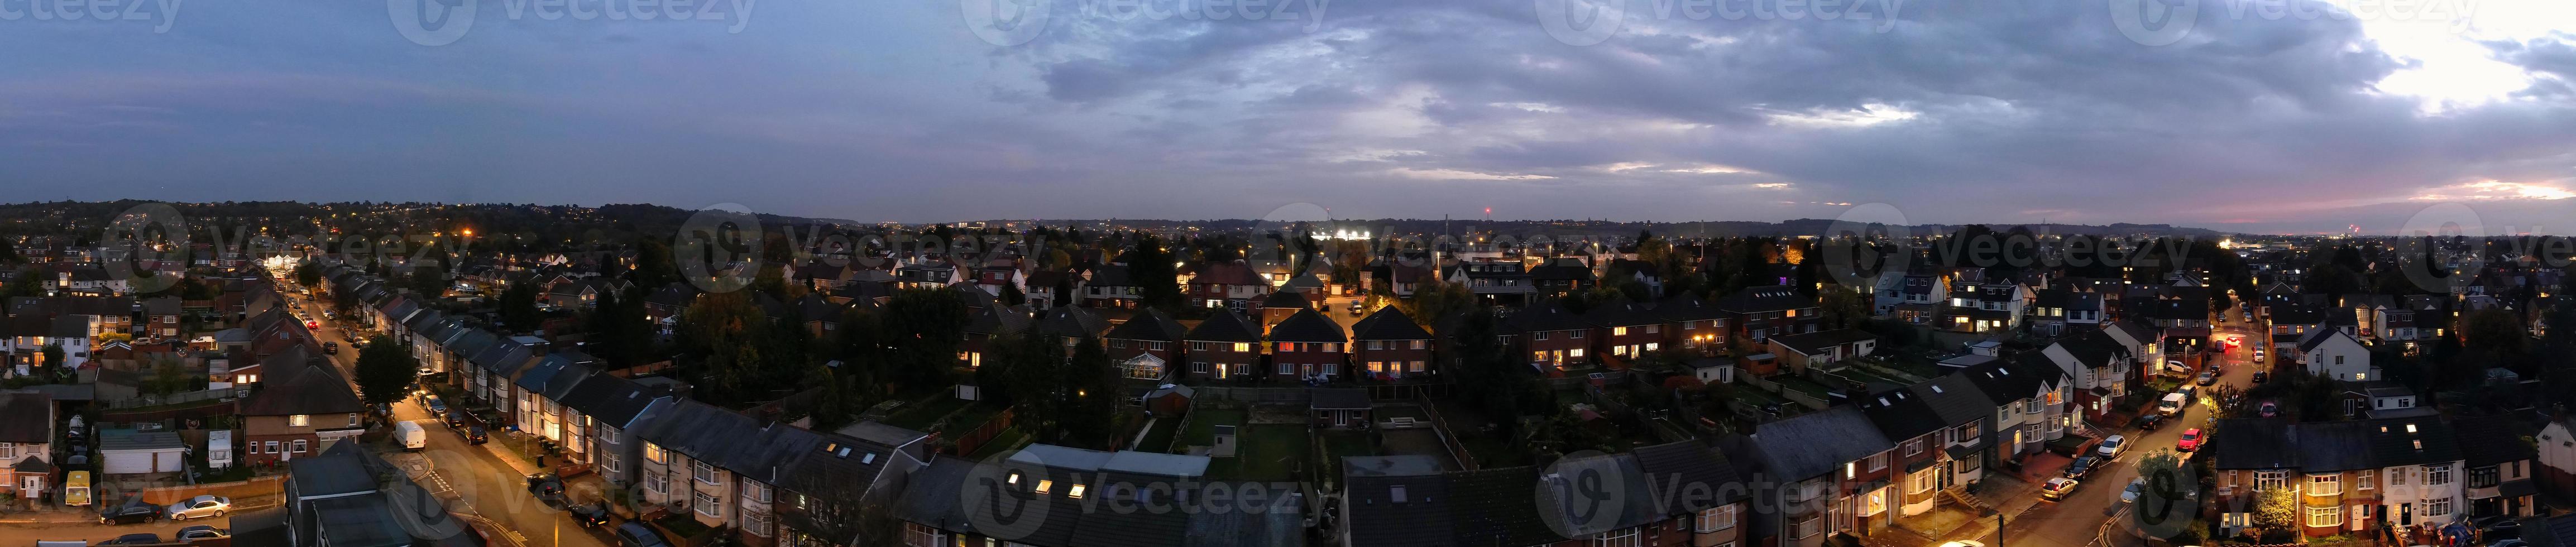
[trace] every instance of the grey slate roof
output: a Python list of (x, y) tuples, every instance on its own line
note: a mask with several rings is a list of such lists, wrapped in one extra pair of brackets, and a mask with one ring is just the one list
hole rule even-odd
[(1802, 480), (1832, 472), (1844, 463), (1890, 449), (1894, 446), (1868, 417), (1855, 406), (1836, 406), (1826, 410), (1759, 425), (1752, 437), (1757, 456), (1766, 469), (1784, 480)]
[[(1954, 374), (1935, 378), (1910, 386), (1914, 393), (1947, 427), (1981, 420), (1992, 415), (1999, 403), (1994, 402), (1965, 374)], [(2034, 392), (2025, 390), (2024, 396)]]

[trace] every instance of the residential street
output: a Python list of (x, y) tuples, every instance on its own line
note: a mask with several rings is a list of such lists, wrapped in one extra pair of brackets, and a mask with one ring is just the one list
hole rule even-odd
[[(2094, 544), (2098, 536), (2116, 546), (2144, 545), (2124, 512), (2128, 509), (2119, 496), (2128, 483), (2138, 477), (2137, 462), (2149, 454), (2173, 449), (2183, 431), (2209, 425), (2213, 400), (2187, 406), (2182, 414), (2150, 433), (2128, 430), (2112, 432), (2130, 437), (2131, 448), (2115, 459), (2109, 466), (2091, 474), (2073, 496), (2058, 502), (2043, 501), (2021, 515), (2006, 517), (2004, 545), (2078, 546)], [(2203, 393), (2216, 386), (2250, 387), (2252, 372), (2270, 366), (2252, 364), (2252, 351), (2263, 344), (2260, 331), (2230, 316), (2231, 320), (2217, 324), (2212, 337), (2222, 339), (2229, 335), (2245, 335), (2246, 344), (2226, 354), (2222, 362), (2223, 372), (2216, 385), (2200, 388)], [(1993, 539), (1990, 528), (1983, 537)], [(2103, 533), (2107, 523), (2111, 531)]]
[[(428, 434), (427, 448), (420, 453), (387, 453), (387, 459), (401, 466), (419, 483), (450, 503), (453, 512), (495, 527), (493, 541), (529, 547), (577, 546), (582, 547), (604, 547), (612, 542), (607, 530), (576, 527), (565, 511), (540, 503), (526, 490), (524, 477), (528, 474), (494, 452), (503, 449), (496, 445), (472, 446), (428, 412), (419, 397), (410, 397), (392, 405), (396, 420), (420, 422)], [(322, 326), (314, 333), (322, 341), (340, 343), (341, 352), (328, 356), (353, 378), (357, 353), (349, 336), (367, 337), (366, 330), (341, 331), (336, 320), (323, 320), (318, 312), (327, 304), (296, 297)], [(493, 438), (511, 433), (491, 432)]]

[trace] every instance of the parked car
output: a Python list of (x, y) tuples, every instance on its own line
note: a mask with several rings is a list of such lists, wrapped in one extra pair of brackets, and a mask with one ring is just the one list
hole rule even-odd
[(2141, 431), (2154, 431), (2160, 428), (2163, 422), (2166, 421), (2166, 415), (2160, 414), (2148, 414), (2138, 418), (2136, 422)]
[(339, 348), (337, 342), (325, 342), (323, 349), (326, 354), (336, 354)]
[(2098, 446), (2096, 453), (2106, 460), (2115, 458), (2127, 449), (2126, 437), (2119, 435), (2112, 435), (2105, 438)]
[(2134, 503), (2143, 493), (2144, 483), (2143, 477), (2132, 481), (2122, 492), (2120, 501), (2124, 504)]
[(463, 440), (470, 445), (480, 445), (488, 443), (487, 431), (481, 426), (466, 426), (465, 428), (455, 429)]
[(221, 496), (200, 495), (191, 499), (169, 505), (168, 510), (169, 518), (175, 521), (201, 517), (223, 517), (231, 506), (229, 499)]
[(2482, 538), (2491, 540), (2507, 538), (2518, 538), (2522, 522), (2505, 515), (2493, 515), (2472, 520), (2472, 524), (2478, 527)]
[(1366, 313), (1366, 309), (1363, 303), (1355, 301), (1348, 308), (1349, 312), (1352, 316), (1357, 317), (1364, 315)]
[(2087, 455), (2076, 459), (2062, 473), (2063, 478), (2076, 479), (2084, 478), (2101, 466), (2102, 458), (2092, 455)]
[[(2258, 371), (2252, 374), (2251, 379), (2253, 383), (2260, 384), (2268, 382), (2269, 375), (2268, 372)], [(2257, 362), (2260, 362), (2259, 355)]]
[(2050, 479), (2043, 484), (2041, 490), (2042, 497), (2047, 500), (2062, 500), (2079, 486), (2080, 482), (2074, 479), (2059, 477)]
[(159, 535), (152, 533), (135, 533), (133, 534), (126, 534), (110, 540), (100, 543), (100, 545), (150, 545), (163, 543)]
[(2264, 363), (2266, 359), (2266, 351), (2259, 349), (2253, 351), (2252, 362), (2257, 363)]
[(2210, 386), (2217, 382), (2218, 372), (2215, 368), (2200, 373), (2195, 383), (2199, 386)]
[(229, 529), (221, 529), (206, 525), (192, 525), (179, 530), (173, 537), (175, 541), (193, 541), (201, 539), (208, 539), (229, 537)]
[(528, 491), (541, 502), (550, 507), (561, 507), (567, 503), (565, 496), (565, 484), (553, 473), (547, 471), (531, 475), (526, 478)]
[(423, 395), (423, 404), (429, 411), (435, 414), (443, 414), (447, 413), (448, 409), (441, 398), (435, 395)]
[(100, 524), (109, 525), (157, 522), (161, 517), (162, 508), (149, 504), (136, 503), (119, 507), (102, 510)]
[(609, 521), (610, 511), (605, 501), (588, 504), (583, 504), (570, 507), (568, 511), (577, 525), (587, 528), (605, 526)]
[(2198, 428), (2193, 428), (2185, 431), (2177, 441), (2177, 450), (2184, 452), (2191, 452), (2197, 450), (2202, 443), (2202, 430)]
[(444, 424), (451, 429), (460, 429), (472, 425), (470, 417), (463, 410), (449, 410), (441, 413)]
[(613, 534), (617, 538), (619, 547), (670, 547), (669, 543), (651, 529), (638, 522), (628, 522), (618, 527)]

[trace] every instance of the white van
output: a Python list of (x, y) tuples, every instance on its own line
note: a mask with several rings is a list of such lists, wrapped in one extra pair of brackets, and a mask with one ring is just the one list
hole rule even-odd
[(2187, 396), (2182, 393), (2169, 393), (2163, 397), (2158, 407), (2158, 411), (2163, 414), (2174, 415), (2181, 413), (2182, 409), (2187, 402)]
[(395, 437), (407, 451), (420, 451), (426, 449), (426, 432), (419, 424), (409, 421), (404, 421), (396, 423), (395, 432)]

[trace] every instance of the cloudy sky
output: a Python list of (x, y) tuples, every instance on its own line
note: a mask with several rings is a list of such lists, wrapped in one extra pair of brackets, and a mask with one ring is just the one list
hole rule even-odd
[(742, 204), (760, 212), (901, 221), (1001, 218), (1254, 218), (1312, 203), (1342, 218), (1477, 216), (1516, 219), (1768, 220), (1836, 217), (1867, 203), (1886, 203), (1910, 222), (2162, 222), (2257, 232), (2373, 231), (2469, 222), (2481, 229), (2576, 233), (2576, 2), (2556, 0), (2136, 0), (1626, 0), (1313, 0), (1175, 3), (1168, 0), (699, 1), (680, 8), (648, 0), (364, 0), (353, 2), (101, 0), (99, 9), (66, 14), (50, 0), (0, 2), (0, 200), (149, 198), (583, 203)]

